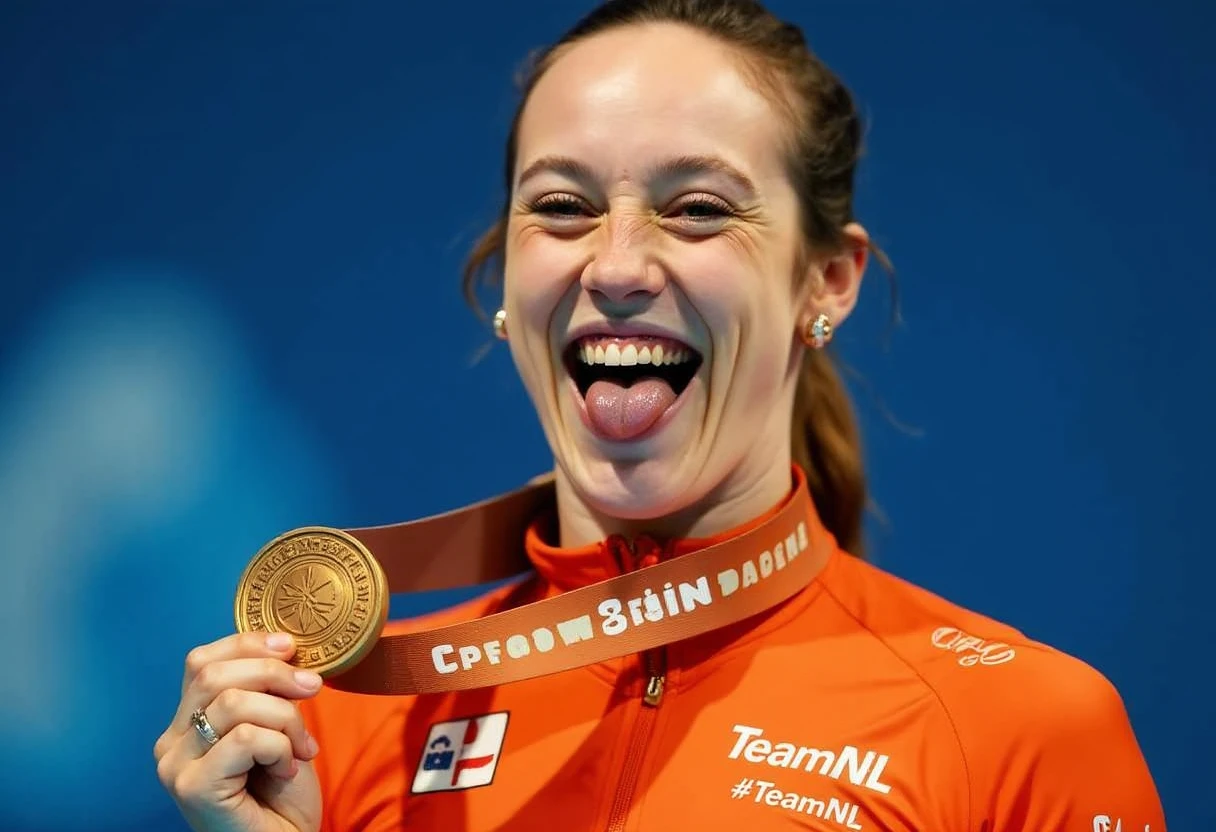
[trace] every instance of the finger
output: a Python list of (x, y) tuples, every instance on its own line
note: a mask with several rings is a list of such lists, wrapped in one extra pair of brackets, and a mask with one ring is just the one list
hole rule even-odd
[[(284, 733), (290, 740), (294, 756), (302, 760), (312, 759), (316, 753), (316, 745), (307, 730), (300, 712), (293, 702), (270, 694), (230, 688), (221, 692), (205, 709), (208, 721), (218, 736), (222, 738), (232, 731), (238, 724), (247, 723)], [(201, 756), (211, 748), (200, 735), (194, 746), (197, 750), (195, 757)]]
[(223, 690), (232, 688), (273, 694), (292, 699), (309, 698), (321, 688), (321, 677), (314, 672), (295, 668), (280, 660), (272, 658), (244, 658), (217, 662), (207, 665), (198, 673), (190, 686), (183, 695), (171, 729), (179, 734), (188, 729), (193, 730), (190, 719), (194, 709), (207, 707)]
[(298, 770), (298, 763), (293, 753), (290, 740), (281, 732), (246, 723), (242, 723), (232, 728), (206, 755), (197, 762), (209, 775), (208, 780), (219, 780), (238, 776), (248, 772), (256, 765), (262, 765), (269, 775), (289, 780)]
[(281, 632), (270, 633), (258, 632), (232, 634), (208, 644), (195, 647), (186, 656), (182, 687), (183, 694), (204, 667), (217, 662), (239, 658), (272, 657), (286, 660), (294, 656), (295, 646), (294, 639), (290, 634)]
[[(183, 696), (204, 668), (216, 662), (245, 657), (271, 657), (287, 660), (293, 657), (296, 649), (293, 637), (285, 632), (266, 633), (260, 632), (232, 634), (210, 643), (196, 647), (186, 655), (182, 689)], [(181, 735), (183, 730), (182, 719), (183, 712), (180, 706), (170, 723), (154, 744), (154, 756), (159, 762)]]
[[(284, 734), (245, 723), (235, 727), (203, 757), (179, 766), (169, 774), (169, 790), (180, 802), (207, 805), (231, 795), (234, 779), (240, 778), (243, 789), (244, 778), (258, 765), (264, 766), (264, 772), (281, 780), (291, 779), (298, 770), (298, 764), (292, 755), (290, 742)], [(175, 750), (167, 756), (175, 757)]]

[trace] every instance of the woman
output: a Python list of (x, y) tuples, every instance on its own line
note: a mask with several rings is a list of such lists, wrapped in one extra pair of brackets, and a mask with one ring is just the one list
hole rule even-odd
[[(505, 212), (474, 251), (466, 281), (502, 274), (503, 305), (495, 327), (507, 341), (556, 458), (557, 521), (538, 516), (523, 541), (536, 575), (459, 607), (390, 629), (433, 628), (547, 598), (658, 562), (691, 562), (717, 542), (735, 540), (797, 507), (804, 538), (788, 551), (808, 573), (791, 597), (741, 621), (647, 651), (513, 684), (422, 696), (365, 697), (326, 688), (315, 674), (290, 667), (291, 637), (246, 633), (195, 649), (188, 660), (180, 708), (155, 748), (162, 780), (196, 830), (271, 830), (768, 828), (934, 830), (1165, 829), (1161, 806), (1118, 695), (1098, 673), (1074, 659), (872, 568), (858, 557), (865, 485), (848, 401), (823, 348), (854, 307), (871, 243), (852, 215), (852, 185), (861, 129), (849, 92), (805, 47), (801, 34), (748, 0), (619, 0), (597, 8), (537, 62), (507, 144)], [(191, 722), (197, 708), (207, 717), (207, 741)]]

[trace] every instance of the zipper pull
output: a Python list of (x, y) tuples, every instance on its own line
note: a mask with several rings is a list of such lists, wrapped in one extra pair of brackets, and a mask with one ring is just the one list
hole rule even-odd
[(657, 708), (664, 693), (667, 657), (665, 648), (661, 647), (646, 652), (643, 658), (645, 669), (649, 677), (643, 698), (644, 705)]
[(657, 707), (663, 695), (665, 680), (664, 676), (660, 675), (650, 676), (643, 699), (644, 703), (651, 707)]

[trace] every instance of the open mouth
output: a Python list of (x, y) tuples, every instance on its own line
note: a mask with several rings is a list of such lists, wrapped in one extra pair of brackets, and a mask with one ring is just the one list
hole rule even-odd
[(563, 353), (564, 364), (584, 404), (588, 425), (604, 438), (620, 441), (636, 439), (648, 432), (675, 404), (691, 383), (702, 363), (702, 355), (691, 347), (673, 339), (654, 337), (589, 336), (577, 339)]
[(584, 399), (594, 383), (602, 381), (627, 389), (645, 379), (656, 379), (667, 384), (676, 397), (683, 393), (700, 367), (703, 358), (695, 349), (669, 339), (651, 338), (619, 338), (590, 337), (576, 340), (566, 349), (564, 357), (566, 368)]

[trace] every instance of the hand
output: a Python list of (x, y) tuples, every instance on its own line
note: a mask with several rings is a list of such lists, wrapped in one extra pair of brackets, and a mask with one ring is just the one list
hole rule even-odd
[[(294, 655), (295, 645), (287, 634), (244, 633), (230, 636), (192, 650), (187, 657), (180, 704), (171, 723), (154, 745), (158, 776), (195, 832), (318, 832), (322, 813), (320, 787), (311, 761), (317, 754), (316, 742), (309, 736), (295, 701), (316, 695), (322, 684), (317, 673), (296, 669), (286, 662)], [(210, 745), (194, 726), (191, 714), (201, 708), (219, 740)]]

